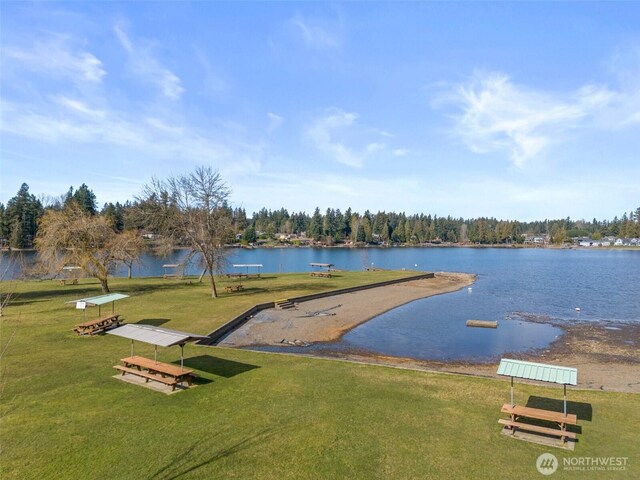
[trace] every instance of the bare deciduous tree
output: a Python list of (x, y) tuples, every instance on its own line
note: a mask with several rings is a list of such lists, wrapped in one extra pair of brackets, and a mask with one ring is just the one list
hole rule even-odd
[(100, 281), (103, 293), (109, 293), (108, 276), (114, 273), (119, 264), (133, 261), (144, 248), (144, 241), (134, 232), (124, 232), (118, 235), (109, 224), (106, 218), (84, 212), (74, 201), (60, 211), (48, 210), (42, 218), (36, 239), (36, 246), (43, 264), (52, 272), (60, 272), (65, 265), (78, 265), (87, 276), (96, 278)]
[(162, 253), (167, 253), (176, 246), (188, 245), (193, 253), (199, 253), (204, 268), (210, 279), (212, 297), (217, 297), (215, 274), (222, 270), (226, 256), (224, 246), (228, 241), (232, 228), (231, 215), (226, 203), (230, 193), (220, 174), (209, 167), (198, 167), (193, 173), (169, 178), (163, 181), (154, 179), (151, 184), (146, 186), (143, 195), (138, 204), (145, 223), (148, 227), (162, 236), (157, 249)]

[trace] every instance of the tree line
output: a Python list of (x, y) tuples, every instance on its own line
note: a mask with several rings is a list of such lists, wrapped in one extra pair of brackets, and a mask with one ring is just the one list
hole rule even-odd
[(467, 219), (425, 214), (412, 214), (379, 211), (375, 214), (367, 210), (362, 215), (349, 208), (343, 213), (338, 209), (328, 208), (323, 215), (317, 207), (311, 216), (303, 212), (289, 214), (286, 209), (272, 210), (263, 209), (253, 214), (250, 220), (246, 220), (246, 213), (242, 211), (236, 214), (238, 218), (244, 219), (241, 226), (251, 233), (245, 241), (260, 236), (266, 239), (279, 235), (299, 235), (303, 233), (310, 239), (328, 244), (349, 242), (371, 244), (376, 243), (395, 244), (454, 243), (495, 244), (524, 243), (526, 236), (548, 235), (553, 243), (561, 244), (575, 237), (591, 237), (596, 240), (606, 236), (633, 238), (640, 237), (640, 208), (610, 220), (592, 221), (564, 219), (526, 222), (483, 217)]
[[(609, 236), (625, 238), (640, 238), (640, 207), (609, 220), (574, 220), (570, 218), (527, 222), (514, 220), (500, 220), (490, 217), (466, 218), (425, 214), (411, 214), (380, 211), (373, 213), (368, 210), (361, 214), (348, 208), (343, 212), (339, 209), (327, 208), (323, 214), (318, 206), (311, 215), (303, 211), (290, 213), (287, 209), (271, 210), (264, 208), (248, 216), (244, 208), (231, 208), (224, 199), (223, 205), (230, 222), (230, 234), (237, 235), (245, 243), (254, 243), (260, 239), (271, 239), (281, 236), (304, 236), (315, 241), (330, 245), (343, 243), (388, 244), (457, 243), (492, 244), (523, 243), (526, 235), (548, 235), (553, 243), (561, 244), (575, 237), (590, 237), (596, 240)], [(86, 184), (70, 189), (58, 198), (37, 198), (29, 192), (29, 187), (25, 182), (16, 195), (4, 205), (0, 202), (0, 240), (3, 246), (15, 248), (33, 248), (40, 221), (46, 211), (64, 210), (73, 202), (87, 215), (101, 215), (115, 232), (146, 231), (151, 234), (159, 234), (161, 229), (139, 213), (149, 206), (149, 188), (140, 198), (124, 203), (105, 203), (101, 210), (97, 207), (95, 194)], [(172, 236), (179, 245), (184, 239), (172, 232)]]
[(289, 213), (287, 209), (271, 210), (264, 208), (249, 217), (243, 208), (232, 208), (228, 202), (230, 191), (218, 172), (206, 167), (199, 167), (189, 174), (152, 180), (138, 197), (123, 204), (106, 203), (99, 210), (94, 192), (85, 184), (56, 197), (33, 196), (25, 182), (6, 206), (0, 203), (0, 246), (15, 248), (37, 248), (43, 271), (58, 273), (66, 266), (80, 267), (85, 274), (99, 279), (104, 292), (108, 292), (108, 276), (124, 264), (131, 270), (143, 250), (150, 248), (159, 254), (165, 254), (177, 247), (188, 247), (191, 257), (198, 257), (203, 269), (200, 281), (207, 275), (213, 297), (217, 296), (215, 274), (224, 269), (225, 247), (238, 242), (249, 244), (262, 240), (271, 241), (284, 237), (285, 241), (297, 241), (302, 238), (327, 245), (342, 244), (401, 244), (416, 245), (430, 243), (523, 244), (526, 235), (545, 235), (558, 245), (574, 237), (589, 236), (595, 240), (607, 236), (640, 238), (640, 208), (609, 220), (547, 220), (528, 222), (483, 217), (468, 219), (425, 214), (408, 215), (403, 212), (359, 212), (329, 208), (322, 214), (318, 206), (312, 214), (301, 212)]

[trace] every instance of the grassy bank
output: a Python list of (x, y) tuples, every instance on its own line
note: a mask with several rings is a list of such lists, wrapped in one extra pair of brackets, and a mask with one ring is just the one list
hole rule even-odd
[[(508, 382), (220, 348), (187, 346), (185, 363), (201, 376), (197, 388), (169, 396), (114, 380), (112, 366), (129, 353), (129, 341), (111, 336), (75, 337), (70, 330), (82, 317), (64, 301), (100, 293), (96, 282), (64, 287), (52, 282), (16, 282), (16, 296), (2, 318), (2, 346), (10, 342), (4, 356), (0, 443), (0, 478), (149, 479), (200, 478), (538, 478), (534, 463), (539, 454), (550, 450), (562, 461), (563, 457), (629, 457), (626, 472), (557, 472), (552, 478), (637, 478), (640, 473), (637, 426), (640, 422), (640, 397), (636, 395), (571, 390), (570, 397), (586, 415), (575, 452), (567, 452), (504, 438), (497, 423), (501, 404), (508, 400)], [(324, 290), (397, 278), (410, 272), (346, 272), (330, 279), (313, 279), (306, 274), (266, 275), (264, 279), (244, 281), (246, 291), (209, 299), (206, 286), (156, 279), (113, 280), (113, 290), (133, 295), (117, 306), (128, 322), (144, 321), (204, 334), (254, 304)], [(522, 385), (517, 388), (517, 400), (522, 403), (531, 396), (561, 398), (561, 389)], [(159, 360), (173, 362), (179, 358), (179, 348), (159, 349)], [(136, 344), (137, 354), (153, 355), (152, 345)]]

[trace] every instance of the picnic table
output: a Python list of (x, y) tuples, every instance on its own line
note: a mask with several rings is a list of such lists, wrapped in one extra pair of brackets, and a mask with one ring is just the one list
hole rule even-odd
[[(515, 433), (516, 429), (527, 430), (554, 436), (560, 437), (561, 443), (564, 443), (566, 438), (576, 439), (576, 433), (566, 430), (567, 425), (577, 425), (577, 416), (574, 414), (568, 414), (529, 407), (508, 404), (504, 404), (500, 412), (510, 414), (510, 420), (499, 419), (498, 422), (508, 427)], [(553, 428), (527, 423), (521, 422), (520, 419), (528, 419), (541, 420), (557, 424), (559, 428)]]
[(244, 289), (243, 285), (239, 284), (240, 285), (236, 285), (226, 286), (225, 288), (226, 292), (231, 293), (236, 291), (240, 291), (244, 290)]
[(173, 392), (179, 383), (187, 382), (190, 387), (195, 376), (192, 369), (187, 369), (174, 365), (156, 361), (139, 356), (132, 356), (121, 359), (122, 365), (115, 365), (114, 368), (122, 372), (122, 376), (126, 373), (139, 376), (145, 379), (145, 384), (150, 380), (159, 382), (172, 387)]
[(69, 284), (72, 285), (78, 285), (78, 279), (59, 279), (60, 285), (65, 286)]
[(78, 335), (91, 335), (102, 332), (106, 330), (115, 326), (119, 326), (120, 324), (119, 314), (113, 314), (104, 317), (82, 323), (78, 325), (73, 329)]
[(332, 277), (331, 273), (327, 272), (323, 272), (316, 271), (312, 272), (311, 272), (310, 276), (313, 277), (321, 277), (330, 278)]
[(226, 276), (228, 278), (248, 278), (249, 275), (244, 273), (227, 273)]

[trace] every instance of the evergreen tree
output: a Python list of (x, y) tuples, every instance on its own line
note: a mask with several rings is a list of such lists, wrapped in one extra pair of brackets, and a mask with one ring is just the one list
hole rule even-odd
[(66, 194), (64, 205), (66, 208), (70, 202), (76, 202), (80, 209), (84, 212), (90, 215), (95, 215), (97, 212), (96, 197), (92, 190), (89, 189), (87, 185), (83, 183), (74, 193), (72, 186)]
[(309, 227), (307, 232), (307, 236), (317, 241), (321, 240), (323, 225), (323, 219), (320, 213), (319, 207), (316, 207), (313, 215), (310, 220)]
[(4, 221), (9, 239), (10, 246), (16, 248), (27, 248), (33, 246), (33, 241), (37, 232), (38, 222), (44, 211), (41, 202), (33, 195), (29, 193), (29, 186), (24, 182), (16, 196), (9, 200), (6, 207), (4, 215)]

